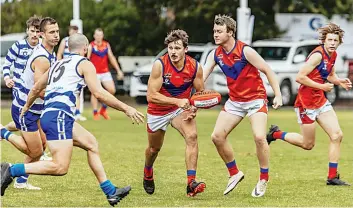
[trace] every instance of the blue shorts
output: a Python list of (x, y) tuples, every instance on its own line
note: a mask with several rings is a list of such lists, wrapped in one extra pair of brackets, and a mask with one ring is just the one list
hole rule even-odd
[(22, 108), (12, 105), (11, 110), (12, 118), (16, 126), (16, 128), (22, 131), (29, 132), (34, 132), (38, 130), (38, 126), (37, 122), (40, 118), (40, 114), (35, 114), (31, 112), (26, 112), (22, 118), (20, 116)]
[(40, 123), (43, 130), (46, 135), (46, 139), (49, 140), (61, 140), (72, 139), (73, 135), (73, 126), (75, 119), (68, 115), (63, 111), (49, 111), (44, 113), (40, 119)]

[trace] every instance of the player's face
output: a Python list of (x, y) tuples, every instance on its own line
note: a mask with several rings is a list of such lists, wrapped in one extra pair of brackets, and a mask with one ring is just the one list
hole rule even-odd
[(38, 42), (39, 38), (39, 29), (37, 29), (33, 26), (29, 26), (31, 27), (27, 28), (27, 32), (26, 30), (28, 36), (28, 40), (32, 42)]
[(104, 37), (104, 33), (101, 31), (95, 31), (94, 35), (94, 39), (99, 42), (101, 42), (102, 41)]
[(52, 46), (56, 46), (58, 43), (60, 38), (59, 33), (59, 28), (57, 23), (55, 24), (47, 24), (45, 27), (45, 32), (42, 32), (43, 41), (44, 41), (48, 44)]
[(186, 51), (187, 53), (187, 47), (184, 47), (181, 39), (176, 41), (172, 42), (168, 44), (168, 54), (170, 58), (173, 63), (176, 63), (183, 59), (185, 56)]
[(232, 36), (231, 32), (227, 32), (227, 28), (226, 25), (220, 25), (214, 24), (213, 32), (214, 36), (215, 44), (220, 45), (221, 45), (227, 42)]
[(326, 40), (325, 38), (324, 46), (327, 52), (332, 53), (337, 49), (340, 43), (339, 39), (339, 35), (331, 33), (330, 33), (326, 35)]

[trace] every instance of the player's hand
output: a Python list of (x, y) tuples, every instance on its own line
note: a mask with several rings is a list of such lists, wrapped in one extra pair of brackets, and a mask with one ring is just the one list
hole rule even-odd
[(282, 96), (275, 96), (275, 98), (274, 98), (272, 107), (275, 109), (277, 109), (283, 105), (282, 98)]
[(188, 113), (186, 118), (182, 120), (185, 121), (189, 121), (195, 118), (196, 117), (196, 113), (198, 109), (196, 107), (192, 106), (191, 106), (190, 110), (186, 112)]
[(340, 86), (348, 91), (348, 90), (352, 89), (352, 83), (349, 78), (344, 78), (339, 80), (340, 82)]
[(11, 77), (6, 76), (4, 79), (5, 83), (8, 88), (12, 88), (14, 86), (14, 82), (13, 79), (9, 78)]
[(138, 123), (136, 124), (144, 123), (144, 119), (145, 117), (142, 113), (138, 111), (134, 108), (130, 106), (129, 106), (125, 113), (132, 121), (132, 124)]
[(178, 107), (183, 109), (184, 110), (189, 110), (191, 107), (190, 103), (188, 99), (178, 99), (177, 104)]
[(117, 73), (117, 80), (123, 80), (124, 78), (124, 73), (120, 70), (118, 70)]
[(326, 92), (330, 92), (333, 88), (335, 86), (331, 83), (326, 83), (322, 84), (322, 85), (321, 89)]
[(25, 113), (29, 110), (29, 108), (26, 104), (21, 110), (20, 117), (21, 119), (23, 117)]

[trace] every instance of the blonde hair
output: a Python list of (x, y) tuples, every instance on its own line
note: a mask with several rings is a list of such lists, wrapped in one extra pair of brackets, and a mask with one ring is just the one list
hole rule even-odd
[(222, 15), (218, 14), (220, 15), (216, 15), (214, 20), (214, 24), (219, 25), (221, 26), (226, 25), (227, 31), (227, 32), (231, 31), (233, 32), (232, 36), (235, 37), (236, 27), (236, 21), (234, 19), (227, 15)]
[(344, 31), (337, 25), (333, 23), (330, 23), (320, 28), (318, 28), (319, 35), (319, 39), (323, 44), (326, 39), (327, 34), (335, 34), (339, 36), (339, 40), (340, 44), (344, 42), (343, 41)]
[(174, 42), (180, 40), (182, 41), (184, 47), (187, 47), (188, 45), (188, 39), (189, 37), (187, 33), (183, 30), (177, 29), (178, 30), (173, 30), (169, 33), (168, 33), (166, 38), (165, 39), (164, 43), (167, 45), (172, 42)]

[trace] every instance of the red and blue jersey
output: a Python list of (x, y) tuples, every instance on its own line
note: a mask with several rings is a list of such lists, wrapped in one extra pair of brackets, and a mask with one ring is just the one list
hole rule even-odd
[(109, 72), (108, 59), (108, 48), (109, 44), (108, 42), (103, 40), (101, 45), (98, 46), (93, 40), (90, 44), (92, 48), (92, 53), (90, 59), (91, 63), (92, 62), (96, 69), (97, 74), (99, 74)]
[(266, 91), (264, 87), (263, 82), (260, 76), (258, 69), (249, 63), (246, 58), (244, 54), (244, 47), (250, 47), (242, 42), (237, 40), (232, 50), (228, 53), (224, 50), (222, 46), (218, 46), (215, 51), (214, 60), (219, 66), (222, 70), (226, 77), (230, 100), (240, 102), (246, 102), (251, 101), (257, 99), (267, 99)]
[[(165, 96), (177, 98), (181, 99), (186, 98), (186, 99), (190, 98), (194, 79), (195, 79), (198, 67), (198, 62), (191, 57), (186, 55), (183, 68), (179, 70), (173, 65), (168, 54), (166, 54), (160, 58), (156, 61), (160, 61), (162, 64), (162, 75), (163, 83), (161, 88), (158, 92)], [(148, 105), (147, 113), (153, 115), (165, 115), (169, 113), (178, 109), (178, 106), (172, 105), (161, 105), (149, 102)]]
[[(315, 53), (319, 53), (322, 57), (321, 61), (314, 69), (314, 70), (307, 75), (312, 81), (322, 84), (326, 82), (327, 78), (331, 73), (338, 53), (334, 52), (330, 57), (325, 50), (323, 45), (320, 45), (313, 50), (309, 55), (307, 61), (311, 55)], [(317, 109), (324, 105), (327, 100), (323, 90), (303, 85), (300, 85), (298, 92), (297, 99), (296, 97), (295, 107), (301, 107), (307, 109)]]

